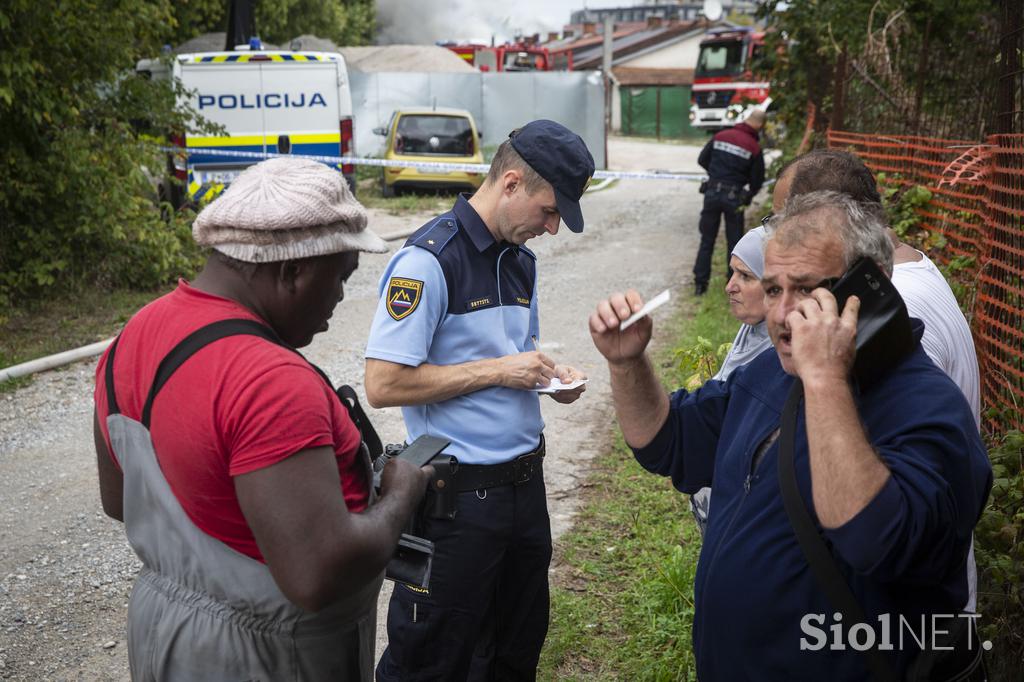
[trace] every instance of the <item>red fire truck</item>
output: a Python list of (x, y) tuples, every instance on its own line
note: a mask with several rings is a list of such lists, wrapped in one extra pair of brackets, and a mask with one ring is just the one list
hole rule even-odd
[(752, 72), (752, 64), (764, 49), (764, 33), (747, 27), (712, 29), (701, 42), (698, 60), (694, 75), (689, 118), (693, 127), (714, 130), (726, 128), (744, 120), (754, 108), (767, 110), (772, 101), (768, 82)]
[[(480, 44), (460, 44), (446, 43), (442, 45), (451, 50), (481, 71), (550, 71), (555, 69), (552, 57), (547, 48), (520, 42), (494, 46), (488, 46)], [(571, 54), (567, 66), (560, 65), (561, 69), (572, 69)]]

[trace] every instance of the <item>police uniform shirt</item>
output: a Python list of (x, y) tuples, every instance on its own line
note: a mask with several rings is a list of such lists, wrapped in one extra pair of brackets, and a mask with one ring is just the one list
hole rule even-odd
[[(365, 357), (416, 367), (421, 364), (448, 365), (515, 354), (534, 349), (531, 339), (539, 334), (536, 294), (536, 267), (534, 254), (524, 247), (497, 241), (463, 195), (459, 197), (453, 209), (420, 228), (390, 260), (379, 283), (380, 299), (371, 330)], [(536, 449), (543, 427), (538, 394), (532, 391), (493, 386), (440, 402), (401, 408), (410, 442), (424, 433), (452, 441), (446, 452), (469, 464), (496, 464)]]

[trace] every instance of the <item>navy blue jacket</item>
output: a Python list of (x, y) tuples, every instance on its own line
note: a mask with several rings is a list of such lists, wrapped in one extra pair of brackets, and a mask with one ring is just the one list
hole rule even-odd
[(758, 142), (759, 133), (744, 122), (716, 133), (701, 151), (698, 160), (699, 165), (706, 169), (712, 182), (721, 182), (739, 188), (749, 184), (749, 193), (751, 197), (757, 194), (763, 183), (765, 172), (763, 154)]
[[(826, 614), (820, 629), (828, 632), (834, 611), (812, 577), (782, 504), (777, 475), (778, 440), (768, 448), (756, 468), (752, 470), (754, 448), (779, 426), (782, 408), (793, 379), (783, 371), (774, 350), (770, 348), (722, 382), (711, 380), (691, 395), (681, 390), (672, 395), (669, 418), (650, 445), (633, 452), (647, 470), (671, 477), (676, 489), (690, 493), (712, 483), (711, 512), (696, 575), (693, 637), (698, 676), (701, 682), (755, 680), (867, 680), (862, 654), (854, 650), (801, 650), (801, 619), (807, 614)], [(901, 614), (916, 623), (924, 613), (956, 614), (967, 600), (966, 559), (972, 532), (992, 486), (991, 468), (966, 399), (952, 381), (931, 362), (918, 343), (916, 350), (886, 377), (854, 398), (870, 441), (891, 471), (890, 479), (869, 506), (842, 527), (822, 532), (854, 593), (880, 637), (877, 615), (888, 613), (896, 624)], [(800, 492), (814, 521), (804, 417), (801, 409), (795, 440), (795, 465)], [(904, 652), (888, 654), (900, 674), (919, 650), (906, 635)], [(918, 339), (924, 326), (915, 320)]]

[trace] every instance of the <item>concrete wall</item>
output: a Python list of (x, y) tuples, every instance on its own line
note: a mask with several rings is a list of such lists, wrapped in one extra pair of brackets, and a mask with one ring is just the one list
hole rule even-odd
[(699, 53), (699, 44), (705, 35), (701, 34), (687, 38), (658, 50), (631, 59), (627, 58), (620, 61), (616, 60), (615, 66), (630, 67), (636, 68), (640, 67), (653, 68), (684, 68), (695, 69)]
[(594, 157), (597, 168), (605, 168), (604, 96), (602, 80), (597, 72), (430, 73), (426, 72), (387, 72), (365, 73), (353, 69), (349, 72), (353, 98), (355, 147), (357, 156), (382, 156), (384, 138), (373, 133), (373, 128), (386, 125), (395, 109), (405, 107), (446, 107), (466, 109), (471, 112), (483, 137), (484, 147), (495, 147), (506, 139), (511, 130), (535, 119), (546, 118), (560, 122), (576, 132), (583, 138)]

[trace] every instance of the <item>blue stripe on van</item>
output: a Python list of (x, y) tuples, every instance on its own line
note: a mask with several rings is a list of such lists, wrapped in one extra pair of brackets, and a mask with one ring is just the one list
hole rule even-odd
[[(333, 143), (292, 143), (291, 153), (294, 155), (339, 156), (340, 148), (338, 141)], [(268, 144), (267, 151), (271, 153), (277, 153), (277, 144)]]
[[(189, 165), (194, 166), (209, 164), (225, 164), (243, 166), (258, 162), (259, 159), (248, 159), (212, 153), (191, 153), (189, 157)], [(338, 156), (340, 151), (338, 142), (330, 142), (326, 143), (293, 143), (291, 153), (295, 155)], [(224, 150), (260, 153), (264, 151), (261, 145), (245, 145), (243, 146), (233, 146)], [(277, 144), (267, 144), (266, 153), (278, 153)]]

